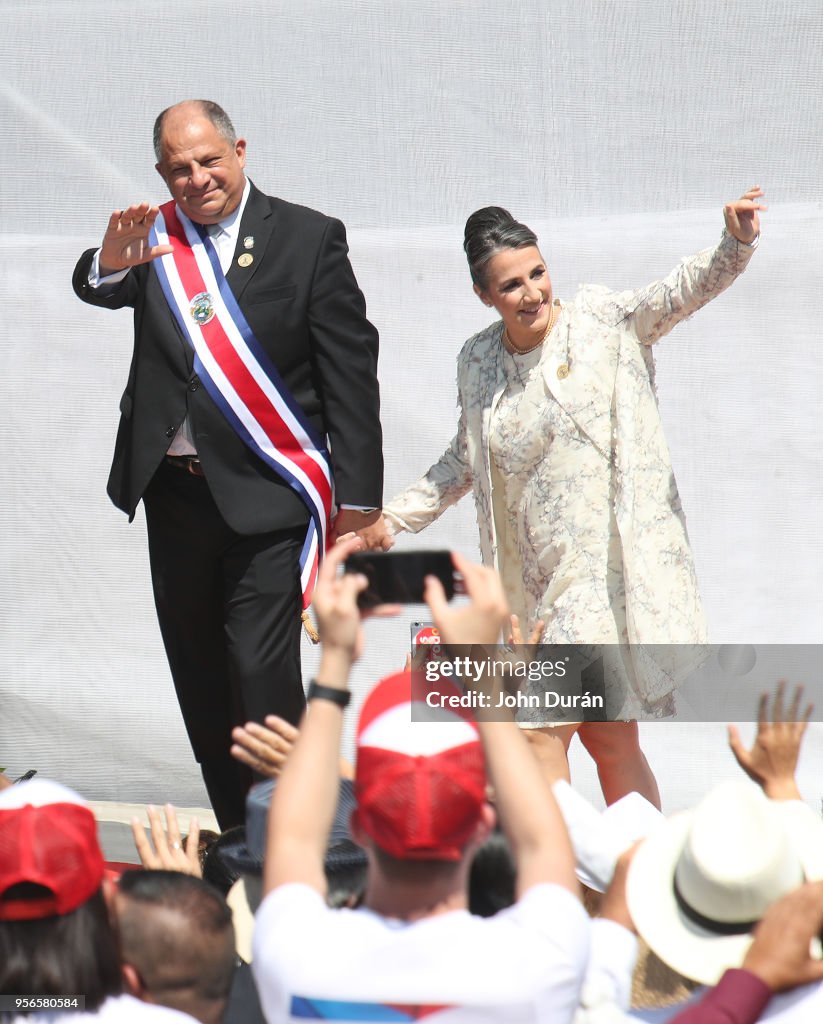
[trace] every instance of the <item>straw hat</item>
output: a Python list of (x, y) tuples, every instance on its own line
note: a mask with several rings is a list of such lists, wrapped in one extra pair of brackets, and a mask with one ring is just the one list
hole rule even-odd
[(684, 976), (713, 986), (726, 968), (739, 966), (752, 940), (751, 931), (770, 904), (815, 874), (823, 851), (822, 831), (806, 827), (805, 817), (784, 813), (780, 805), (766, 799), (759, 789), (746, 782), (727, 782), (716, 788), (696, 808), (673, 816), (648, 836), (633, 858), (628, 877), (626, 893), (629, 909), (640, 935), (663, 961)]

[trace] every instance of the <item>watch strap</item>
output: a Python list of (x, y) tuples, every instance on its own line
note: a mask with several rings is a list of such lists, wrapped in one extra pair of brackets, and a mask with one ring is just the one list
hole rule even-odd
[(309, 684), (306, 696), (307, 703), (313, 699), (321, 699), (330, 701), (338, 705), (341, 709), (345, 709), (349, 704), (351, 697), (351, 691), (323, 685), (313, 678)]

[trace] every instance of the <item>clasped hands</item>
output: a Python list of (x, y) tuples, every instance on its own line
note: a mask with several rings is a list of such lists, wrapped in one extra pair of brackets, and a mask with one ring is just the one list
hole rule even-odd
[(331, 543), (338, 543), (356, 536), (363, 542), (363, 550), (389, 551), (394, 544), (394, 539), (388, 529), (382, 510), (378, 509), (373, 512), (365, 513), (355, 509), (341, 508), (332, 522)]

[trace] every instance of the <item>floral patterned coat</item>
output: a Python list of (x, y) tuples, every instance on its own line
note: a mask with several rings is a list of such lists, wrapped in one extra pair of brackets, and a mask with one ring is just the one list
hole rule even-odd
[[(582, 286), (571, 303), (564, 304), (558, 322), (543, 347), (539, 368), (547, 397), (559, 403), (588, 442), (602, 457), (602, 485), (612, 489), (614, 518), (620, 537), (626, 595), (626, 626), (630, 643), (704, 643), (706, 630), (684, 518), (658, 410), (650, 345), (729, 286), (746, 266), (755, 248), (724, 232), (719, 244), (683, 261), (668, 277), (639, 290), (616, 293), (599, 286)], [(492, 499), (489, 435), (492, 416), (507, 383), (499, 358), (503, 327), (499, 321), (469, 339), (459, 354), (457, 376), (460, 416), (457, 433), (445, 453), (419, 480), (387, 504), (385, 514), (394, 530), (420, 531), (471, 489), (475, 498), (483, 564), (496, 565), (497, 545)], [(602, 643), (602, 637), (576, 635), (560, 617), (543, 642)]]

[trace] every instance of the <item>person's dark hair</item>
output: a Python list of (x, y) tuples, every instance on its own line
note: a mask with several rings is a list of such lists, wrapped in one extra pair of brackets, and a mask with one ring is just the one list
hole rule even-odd
[(515, 899), (516, 870), (508, 842), (503, 832), (498, 829), (491, 833), (476, 853), (471, 865), (469, 880), (469, 909), (472, 914), (483, 917), (489, 917), (512, 905)]
[(490, 259), (500, 250), (538, 245), (537, 235), (525, 225), (516, 221), (505, 208), (491, 206), (477, 210), (466, 221), (464, 236), (464, 248), (473, 282), (482, 290), (487, 287), (486, 267)]
[[(48, 996), (84, 994), (86, 1011), (96, 1011), (108, 997), (120, 994), (123, 988), (120, 959), (120, 948), (117, 931), (110, 918), (101, 888), (87, 901), (67, 914), (31, 920), (0, 921), (0, 992)], [(22, 883), (5, 892), (8, 898), (43, 897), (42, 887), (29, 883)], [(27, 1015), (26, 1011), (15, 1011), (8, 1018), (0, 1012), (0, 1020), (9, 1019), (19, 1013)]]
[[(225, 139), (233, 146), (237, 140), (237, 135), (231, 120), (225, 110), (216, 103), (208, 100), (183, 101), (194, 106), (208, 119), (218, 132)], [(156, 158), (159, 163), (162, 159), (162, 135), (163, 125), (166, 115), (173, 109), (182, 104), (174, 104), (161, 112), (155, 120), (153, 130), (153, 145)]]
[(200, 1020), (220, 1019), (230, 988), (235, 965), (234, 932), (230, 910), (219, 892), (199, 878), (172, 871), (134, 871), (126, 871), (121, 877), (117, 903), (123, 962), (134, 967), (154, 1001), (190, 1014)]
[(120, 892), (129, 898), (146, 904), (161, 905), (168, 909), (180, 910), (200, 929), (208, 931), (221, 931), (231, 923), (231, 914), (227, 905), (214, 888), (201, 879), (177, 871), (165, 870), (146, 870), (137, 869), (125, 871), (121, 876), (118, 886)]
[(365, 891), (367, 875), (367, 860), (364, 850), (352, 841), (345, 839), (328, 847), (325, 858), (324, 868), (327, 884), (326, 903), (333, 908), (353, 908), (359, 906)]
[(233, 885), (240, 876), (240, 872), (227, 861), (223, 854), (223, 850), (227, 847), (234, 849), (238, 843), (245, 841), (245, 826), (238, 825), (223, 832), (212, 841), (205, 849), (203, 859), (203, 880), (211, 885), (225, 897)]

